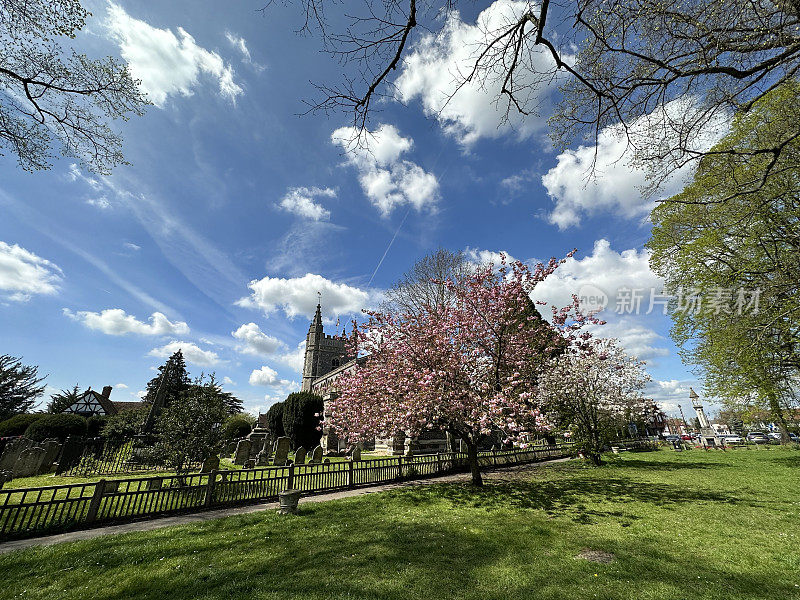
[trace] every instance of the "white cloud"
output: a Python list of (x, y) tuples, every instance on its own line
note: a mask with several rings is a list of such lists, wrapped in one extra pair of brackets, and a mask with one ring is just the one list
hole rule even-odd
[(278, 361), (290, 367), (295, 373), (302, 374), (305, 358), (305, 340), (300, 342), (295, 350), (281, 355), (278, 357)]
[[(631, 162), (649, 158), (666, 144), (659, 137), (669, 140), (673, 138), (679, 123), (687, 119), (698, 118), (693, 102), (689, 99), (678, 99), (636, 120), (628, 128), (627, 134), (620, 125), (606, 127), (600, 133), (595, 146), (580, 146), (575, 150), (568, 150), (558, 155), (557, 164), (542, 177), (542, 182), (556, 205), (547, 218), (561, 230), (580, 224), (582, 215), (609, 214), (629, 219), (644, 218), (655, 205), (653, 198), (647, 196), (645, 190), (650, 183), (651, 172), (635, 166)], [(727, 125), (721, 116), (711, 120), (689, 144), (695, 151), (704, 151), (714, 145), (727, 131)], [(675, 170), (663, 184), (659, 191), (661, 197), (666, 198), (678, 193), (693, 175), (696, 164), (692, 161)], [(667, 161), (647, 160), (643, 162), (656, 165), (678, 164), (686, 158), (682, 155), (670, 157)]]
[(156, 106), (163, 107), (169, 95), (179, 94), (185, 96), (191, 95), (198, 84), (201, 73), (217, 79), (220, 95), (232, 102), (244, 91), (235, 81), (232, 67), (224, 62), (218, 54), (197, 45), (193, 37), (181, 27), (177, 27), (177, 36), (172, 30), (155, 28), (145, 22), (132, 17), (119, 5), (109, 2), (105, 25), (111, 39), (119, 45), (122, 57), (128, 62), (132, 75), (142, 81), (142, 87)]
[(57, 265), (15, 244), (10, 245), (0, 240), (0, 297), (12, 301), (26, 301), (36, 294), (52, 295), (56, 293), (63, 278), (63, 272)]
[(332, 142), (342, 147), (350, 163), (358, 169), (360, 186), (368, 198), (383, 216), (388, 216), (395, 207), (409, 204), (419, 211), (425, 209), (434, 210), (439, 197), (439, 184), (435, 175), (427, 172), (414, 162), (401, 159), (401, 155), (410, 150), (413, 145), (413, 139), (402, 137), (393, 125), (381, 124), (377, 129), (359, 137), (358, 132), (354, 127), (345, 127), (337, 129), (331, 136)]
[(214, 366), (220, 362), (219, 356), (214, 352), (201, 349), (196, 344), (189, 342), (173, 341), (159, 348), (155, 348), (149, 352), (149, 355), (163, 358), (167, 358), (180, 349), (187, 362), (202, 366)]
[(139, 251), (142, 247), (132, 242), (126, 242), (122, 245), (127, 249), (133, 251)]
[(83, 324), (90, 329), (97, 330), (109, 335), (124, 335), (130, 333), (141, 335), (153, 335), (157, 336), (170, 335), (184, 335), (189, 333), (189, 328), (186, 322), (171, 322), (163, 313), (153, 312), (149, 319), (149, 323), (143, 322), (128, 314), (122, 309), (106, 309), (100, 312), (80, 311), (75, 313), (65, 307), (62, 312), (70, 318)]
[(499, 251), (483, 250), (476, 248), (467, 247), (464, 251), (464, 255), (467, 260), (477, 266), (484, 266), (490, 264), (499, 266), (501, 263), (501, 255), (505, 255), (506, 265), (516, 261), (516, 259), (506, 251)]
[(262, 332), (257, 324), (251, 323), (241, 325), (237, 330), (230, 334), (243, 344), (237, 347), (237, 351), (246, 354), (265, 356), (270, 356), (280, 349), (285, 345), (277, 339)]
[(608, 297), (610, 311), (616, 308), (615, 302), (620, 290), (631, 289), (647, 290), (642, 297), (641, 306), (648, 310), (651, 289), (655, 289), (656, 293), (660, 293), (664, 283), (649, 267), (650, 252), (646, 250), (627, 249), (620, 252), (614, 251), (607, 240), (601, 239), (594, 242), (593, 253), (581, 259), (569, 258), (556, 271), (537, 286), (534, 293), (534, 298), (560, 307), (572, 303), (572, 293), (583, 297), (583, 292), (595, 289)]
[(310, 318), (314, 315), (319, 298), (318, 291), (322, 294), (323, 317), (330, 320), (340, 315), (357, 313), (372, 304), (370, 292), (342, 283), (335, 283), (319, 275), (309, 273), (301, 277), (291, 278), (267, 277), (249, 282), (251, 295), (237, 301), (237, 305), (252, 308), (260, 308), (267, 315), (281, 309), (288, 317), (293, 318), (300, 315)]
[(226, 30), (225, 36), (229, 43), (242, 54), (242, 62), (243, 62), (251, 66), (257, 71), (262, 71), (266, 68), (253, 60), (244, 38)]
[(124, 383), (118, 383), (113, 386), (116, 389), (128, 389), (129, 386)]
[(665, 343), (665, 338), (652, 329), (636, 322), (635, 317), (624, 317), (599, 326), (589, 328), (593, 335), (600, 338), (614, 338), (618, 339), (621, 347), (630, 355), (646, 361), (661, 356), (667, 356), (671, 353), (668, 348), (657, 345)]
[(280, 208), (286, 211), (302, 217), (316, 221), (322, 220), (326, 220), (330, 218), (330, 211), (315, 201), (315, 198), (323, 197), (336, 198), (336, 191), (330, 188), (304, 187), (295, 187), (289, 189), (279, 203)]
[(236, 382), (231, 379), (230, 377), (226, 376), (223, 379), (223, 384), (227, 385), (236, 386)]
[(276, 371), (265, 365), (258, 369), (252, 371), (249, 380), (250, 385), (255, 386), (275, 386), (286, 385), (291, 382), (287, 380), (280, 379)]
[(86, 204), (98, 208), (102, 210), (107, 210), (111, 208), (111, 204), (105, 195), (97, 198), (90, 198), (86, 200)]
[[(498, 0), (480, 13), (475, 24), (464, 23), (457, 11), (450, 12), (441, 32), (427, 34), (420, 39), (402, 62), (401, 73), (395, 82), (398, 99), (405, 103), (419, 98), (425, 113), (436, 118), (444, 130), (466, 146), (482, 137), (496, 138), (511, 133), (521, 140), (544, 128), (546, 120), (533, 115), (524, 115), (511, 106), (501, 94), (506, 69), (511, 57), (490, 53), (483, 62), (485, 69), (470, 81), (466, 81), (477, 59), (499, 32), (506, 29), (535, 6), (526, 1)], [(546, 102), (546, 98), (557, 85), (559, 81), (539, 80), (536, 74), (552, 70), (554, 63), (544, 47), (523, 48), (522, 60), (516, 71), (515, 82), (520, 87), (519, 98), (528, 107), (536, 107)]]

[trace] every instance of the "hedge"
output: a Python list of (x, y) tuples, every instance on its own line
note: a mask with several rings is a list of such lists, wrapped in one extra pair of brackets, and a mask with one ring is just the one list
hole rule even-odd
[(0, 422), (0, 437), (19, 436), (23, 435), (30, 425), (36, 421), (46, 416), (45, 413), (32, 413), (28, 414), (19, 414)]
[(75, 414), (49, 414), (31, 424), (25, 432), (25, 437), (40, 441), (51, 438), (56, 438), (63, 442), (69, 436), (85, 437), (87, 434), (87, 421), (85, 418)]

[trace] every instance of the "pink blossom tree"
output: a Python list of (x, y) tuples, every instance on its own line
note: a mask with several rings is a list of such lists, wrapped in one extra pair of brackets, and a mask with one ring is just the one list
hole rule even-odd
[(551, 425), (569, 429), (580, 450), (596, 465), (601, 464), (602, 449), (612, 438), (619, 428), (637, 420), (651, 420), (655, 403), (642, 397), (640, 391), (650, 379), (644, 368), (644, 363), (626, 354), (616, 340), (594, 338), (579, 345), (572, 344), (564, 353), (550, 359), (539, 380), (537, 402), (541, 412)]
[(546, 426), (536, 405), (538, 380), (551, 358), (570, 346), (581, 347), (590, 337), (578, 330), (593, 317), (581, 314), (576, 297), (570, 306), (554, 311), (551, 324), (541, 317), (530, 297), (531, 291), (563, 262), (553, 259), (532, 269), (520, 262), (506, 263), (504, 256), (498, 269), (489, 265), (478, 268), (457, 285), (447, 281), (456, 301), (404, 314), (365, 311), (369, 320), (353, 332), (354, 350), (368, 357), (364, 364), (341, 380), (341, 395), (326, 405), (325, 424), (350, 443), (391, 436), (400, 431), (413, 438), (426, 430), (444, 430), (465, 442), (474, 485), (483, 483), (478, 465), (478, 446), (494, 429), (504, 432), (506, 441), (524, 444), (528, 436)]

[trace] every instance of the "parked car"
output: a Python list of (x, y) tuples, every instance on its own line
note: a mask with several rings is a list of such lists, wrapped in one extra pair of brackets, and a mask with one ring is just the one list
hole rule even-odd
[(739, 435), (735, 434), (727, 434), (720, 436), (725, 444), (739, 444), (743, 443), (743, 439)]
[(782, 434), (779, 432), (771, 432), (767, 434), (770, 439), (780, 441), (782, 438)]
[(762, 443), (769, 443), (769, 438), (764, 433), (760, 432), (751, 432), (747, 434), (746, 439), (748, 442), (757, 443), (755, 444)]
[(800, 443), (800, 436), (796, 435), (798, 434), (792, 433), (790, 431), (789, 435), (791, 440), (796, 443)]
[(676, 441), (680, 440), (680, 436), (673, 434), (669, 434), (664, 436), (664, 440), (667, 442), (672, 443)]
[(681, 440), (686, 441), (692, 441), (693, 437), (691, 435), (687, 434), (682, 434), (680, 437)]

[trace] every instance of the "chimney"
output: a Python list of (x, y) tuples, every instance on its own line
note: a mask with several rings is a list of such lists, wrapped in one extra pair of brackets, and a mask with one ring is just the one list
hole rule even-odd
[(108, 399), (110, 398), (110, 394), (112, 390), (112, 386), (104, 386), (102, 393), (102, 396)]

